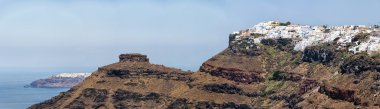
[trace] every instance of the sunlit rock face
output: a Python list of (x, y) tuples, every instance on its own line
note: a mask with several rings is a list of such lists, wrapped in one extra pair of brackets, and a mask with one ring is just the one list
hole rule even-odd
[[(260, 23), (248, 29), (237, 32), (232, 33), (230, 36), (230, 44), (239, 43), (246, 43), (246, 48), (250, 48), (259, 43), (264, 39), (269, 39), (288, 38), (293, 39), (295, 44), (293, 49), (297, 51), (302, 51), (308, 46), (318, 45), (324, 43), (334, 43), (339, 45), (337, 49), (348, 48), (349, 51), (354, 53), (363, 52), (370, 52), (368, 53), (377, 52), (380, 50), (380, 31), (379, 26), (350, 25), (342, 26), (315, 26), (295, 24), (287, 23), (283, 23), (276, 21), (269, 21)], [(244, 40), (246, 42), (240, 42)]]

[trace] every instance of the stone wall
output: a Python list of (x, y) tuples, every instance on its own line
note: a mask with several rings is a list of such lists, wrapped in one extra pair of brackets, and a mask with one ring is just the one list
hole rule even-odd
[(146, 55), (144, 55), (136, 53), (131, 53), (133, 54), (121, 54), (119, 57), (119, 61), (122, 62), (130, 61), (145, 62), (149, 62), (149, 60)]

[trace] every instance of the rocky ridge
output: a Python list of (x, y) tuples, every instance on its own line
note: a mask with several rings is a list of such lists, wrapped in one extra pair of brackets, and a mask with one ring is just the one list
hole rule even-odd
[(146, 55), (136, 54), (123, 54), (119, 56), (120, 61), (100, 68), (80, 84), (47, 101), (29, 107), (30, 109), (51, 108), (74, 108), (78, 109), (91, 108), (125, 109), (130, 108), (194, 108), (205, 109), (214, 108), (218, 109), (231, 108), (241, 109), (262, 108), (286, 109), (311, 108), (362, 108), (375, 109), (380, 108), (380, 55), (377, 49), (378, 27), (350, 26), (305, 26), (271, 21), (258, 24), (252, 28), (231, 34), (228, 48), (203, 63), (198, 72), (185, 72), (179, 69), (167, 67), (162, 65), (150, 64)]

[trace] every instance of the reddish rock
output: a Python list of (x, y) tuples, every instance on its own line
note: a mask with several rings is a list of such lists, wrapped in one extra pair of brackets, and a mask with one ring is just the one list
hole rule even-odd
[(243, 70), (231, 68), (226, 68), (216, 67), (205, 63), (201, 66), (200, 71), (203, 72), (207, 72), (214, 76), (219, 76), (227, 79), (232, 80), (237, 82), (248, 83), (260, 82), (264, 80), (258, 73), (252, 72), (248, 72)]

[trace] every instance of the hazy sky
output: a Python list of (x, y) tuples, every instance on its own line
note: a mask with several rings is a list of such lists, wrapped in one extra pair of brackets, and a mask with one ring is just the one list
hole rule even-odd
[(247, 28), (259, 22), (272, 20), (289, 21), (294, 23), (314, 25), (373, 24), (380, 24), (380, 0), (262, 0), (157, 0), (153, 1), (136, 0), (132, 1), (128, 0), (0, 0), (0, 72), (73, 72), (94, 71), (98, 67), (116, 62), (120, 53), (135, 52), (147, 54), (152, 63), (193, 70), (197, 70), (200, 64), (227, 47), (228, 41), (228, 34), (234, 31)]

